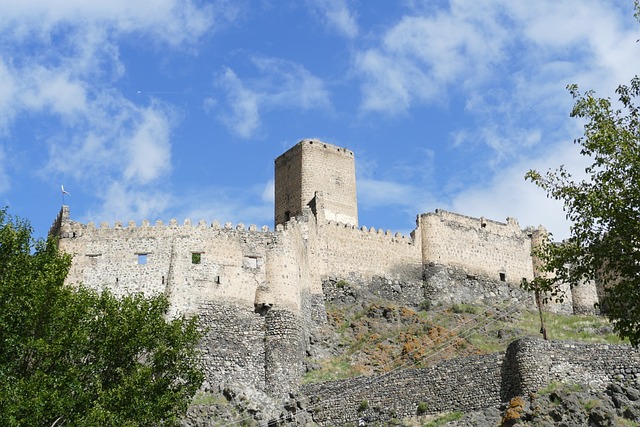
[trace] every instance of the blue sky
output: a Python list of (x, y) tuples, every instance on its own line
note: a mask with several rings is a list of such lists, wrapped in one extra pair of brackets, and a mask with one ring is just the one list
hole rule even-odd
[(273, 159), (302, 138), (315, 138), (351, 149), (356, 154), (360, 224), (407, 233), (414, 227), (416, 214), (440, 208), (502, 221), (508, 216), (516, 217), (522, 227), (543, 224), (558, 238), (566, 237), (568, 228), (561, 206), (522, 177), (530, 167), (544, 171), (562, 164), (579, 174), (586, 164), (571, 141), (581, 135), (581, 123), (568, 117), (573, 101), (564, 88), (571, 82), (604, 96), (613, 96), (616, 85), (628, 82), (640, 69), (640, 25), (633, 17), (632, 0), (483, 0), (471, 1), (301, 0), (297, 1), (243, 0), (113, 0), (100, 2), (79, 0), (0, 0), (0, 198), (13, 214), (30, 219), (38, 236), (44, 236), (62, 204), (61, 183), (71, 194), (65, 197), (73, 218), (82, 222), (201, 219), (273, 225)]

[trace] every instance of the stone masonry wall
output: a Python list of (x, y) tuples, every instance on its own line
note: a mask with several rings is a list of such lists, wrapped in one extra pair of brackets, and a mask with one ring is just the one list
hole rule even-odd
[(261, 390), (266, 390), (266, 361), (264, 341), (265, 337), (265, 320), (263, 316), (248, 310), (244, 307), (221, 303), (210, 302), (202, 305), (199, 316), (201, 324), (206, 332), (200, 345), (203, 351), (203, 362), (206, 379), (209, 385), (237, 382)]
[(304, 385), (300, 391), (307, 397), (315, 422), (322, 426), (339, 425), (356, 422), (361, 418), (367, 418), (373, 421), (387, 421), (394, 417), (400, 419), (416, 415), (419, 404), (430, 414), (455, 410), (468, 411), (499, 405), (501, 401), (502, 365), (503, 355), (494, 354), (455, 359), (427, 368), (395, 371), (387, 374), (322, 383)]
[(320, 226), (319, 234), (322, 236), (318, 252), (320, 275), (325, 276), (332, 275), (340, 277), (347, 277), (351, 275), (359, 275), (364, 279), (369, 279), (373, 277), (385, 277), (390, 279), (407, 280), (421, 280), (422, 261), (420, 239), (404, 236), (379, 229), (363, 227), (357, 228), (338, 223), (330, 222)]
[(316, 191), (323, 191), (325, 197), (323, 215), (322, 220), (331, 220), (357, 226), (358, 222), (354, 154), (349, 150), (316, 140), (303, 140), (276, 159), (275, 164), (275, 224), (283, 224), (292, 216), (297, 216), (313, 201)]
[(531, 293), (525, 291), (518, 285), (501, 281), (496, 278), (490, 279), (484, 276), (469, 275), (464, 269), (439, 264), (431, 263), (424, 266), (424, 285), (426, 297), (434, 303), (446, 305), (462, 303), (466, 304), (503, 305), (522, 304), (524, 308), (532, 310), (536, 308), (534, 297)]
[(640, 351), (624, 345), (609, 345), (546, 341), (527, 337), (512, 343), (505, 354), (499, 353), (450, 360), (428, 368), (396, 371), (381, 375), (305, 385), (301, 389), (316, 422), (322, 426), (356, 423), (358, 419), (365, 417), (372, 421), (383, 421), (415, 415), (419, 404), (428, 413), (455, 411), (470, 411), (492, 406), (497, 406), (515, 396), (534, 392), (554, 381), (570, 383), (580, 383), (602, 388), (614, 381), (640, 381)]
[(169, 297), (174, 313), (197, 313), (202, 302), (209, 301), (232, 301), (253, 310), (257, 287), (266, 283), (265, 268), (266, 248), (276, 245), (275, 233), (260, 231), (254, 225), (247, 229), (241, 224), (234, 228), (228, 223), (222, 228), (215, 221), (210, 227), (203, 221), (193, 227), (188, 219), (182, 227), (173, 219), (168, 226), (159, 221), (152, 227), (146, 220), (140, 227), (131, 221), (126, 228), (117, 223), (113, 228), (104, 224), (98, 228), (69, 221), (63, 224), (60, 248), (74, 256), (67, 283), (80, 283), (96, 289), (109, 288), (118, 295), (137, 292), (148, 294), (164, 293)]
[(523, 277), (530, 281), (533, 277), (533, 268), (531, 254), (531, 241), (527, 233), (522, 230), (515, 219), (508, 218), (506, 224), (480, 218), (473, 218), (436, 209), (435, 213), (420, 214), (419, 219), (422, 238), (423, 264), (433, 263), (461, 268), (473, 275), (480, 275), (518, 285)]

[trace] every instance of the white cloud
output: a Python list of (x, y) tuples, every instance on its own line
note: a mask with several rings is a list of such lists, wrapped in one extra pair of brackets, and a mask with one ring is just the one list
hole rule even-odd
[(358, 53), (355, 60), (356, 70), (364, 76), (362, 108), (366, 111), (379, 111), (394, 114), (406, 112), (413, 103), (446, 103), (443, 99), (447, 87), (455, 82), (464, 85), (469, 78), (480, 79), (486, 78), (489, 68), (503, 59), (505, 45), (508, 41), (508, 32), (497, 23), (497, 11), (489, 9), (473, 15), (474, 8), (453, 8), (448, 12), (440, 10), (434, 13), (416, 16), (406, 16), (384, 33), (377, 46)]
[(8, 161), (7, 157), (3, 149), (0, 146), (0, 195), (6, 192), (10, 189), (11, 183), (8, 174), (6, 170), (7, 169), (6, 165)]
[(360, 205), (365, 208), (372, 208), (393, 205), (407, 206), (415, 203), (414, 195), (416, 190), (414, 186), (395, 182), (364, 178), (357, 180), (357, 186), (358, 200)]
[(128, 164), (124, 174), (125, 179), (134, 180), (142, 184), (146, 184), (169, 172), (170, 166), (170, 124), (162, 110), (147, 108), (141, 112), (141, 121), (129, 139), (124, 144), (127, 149)]
[(0, 30), (18, 40), (33, 36), (45, 38), (50, 37), (52, 31), (61, 26), (98, 27), (118, 33), (139, 32), (173, 45), (194, 42), (204, 34), (212, 25), (214, 17), (214, 7), (199, 7), (190, 0), (156, 0), (152, 5), (146, 2), (123, 0), (97, 1), (71, 0), (43, 1), (33, 0), (4, 0), (2, 7), (3, 12), (0, 16)]
[(407, 113), (411, 107), (423, 104), (446, 105), (450, 97), (466, 96), (468, 112), (472, 113), (489, 128), (498, 123), (502, 128), (500, 133), (508, 135), (511, 128), (534, 129), (547, 122), (548, 117), (565, 117), (570, 101), (562, 89), (571, 82), (604, 93), (611, 93), (617, 84), (627, 82), (640, 68), (640, 58), (636, 24), (631, 16), (631, 4), (627, 11), (611, 7), (610, 2), (599, 0), (564, 2), (544, 0), (533, 3), (502, 0), (488, 0), (471, 3), (460, 0), (450, 0), (446, 9), (428, 5), (397, 21), (384, 32), (373, 46), (356, 53), (354, 64), (356, 72), (362, 77), (361, 89), (362, 93), (361, 109), (365, 112), (379, 112), (392, 115)]
[(355, 38), (358, 34), (359, 30), (356, 18), (352, 12), (349, 9), (345, 0), (308, 0), (308, 4), (322, 15), (324, 19), (323, 19), (330, 28), (336, 31), (341, 35), (350, 39)]
[(227, 95), (228, 101), (231, 107), (231, 114), (226, 112), (221, 114), (222, 120), (231, 131), (243, 138), (249, 138), (259, 129), (260, 123), (260, 119), (259, 110), (263, 95), (245, 87), (243, 83), (231, 69), (227, 69), (219, 80), (219, 84), (223, 87)]
[[(260, 116), (262, 112), (277, 109), (290, 109), (294, 108), (303, 110), (320, 109), (328, 109), (331, 105), (328, 92), (324, 87), (322, 80), (312, 74), (302, 66), (293, 62), (275, 58), (257, 57), (252, 60), (261, 73), (261, 78), (242, 80), (228, 67), (216, 83), (226, 92), (227, 101), (230, 106), (231, 111), (223, 111), (220, 115), (221, 119), (232, 132), (243, 138), (249, 138), (255, 135), (260, 128), (261, 122)], [(225, 105), (219, 105), (215, 102), (205, 100), (206, 109), (216, 106), (222, 109)]]

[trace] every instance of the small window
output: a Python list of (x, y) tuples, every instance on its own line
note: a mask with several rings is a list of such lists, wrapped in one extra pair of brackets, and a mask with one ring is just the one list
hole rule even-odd
[(202, 258), (202, 253), (197, 252), (193, 252), (191, 258), (192, 264), (201, 264)]
[(252, 256), (245, 256), (243, 259), (243, 267), (247, 268), (254, 269), (260, 268), (262, 264), (262, 260), (260, 257)]
[(143, 265), (147, 264), (147, 255), (149, 254), (143, 253), (139, 253), (138, 255), (137, 253), (138, 259), (138, 265)]
[(285, 211), (285, 222), (287, 222), (291, 219), (291, 215), (290, 211)]
[(500, 281), (505, 282), (506, 280), (506, 273), (501, 273), (503, 272), (499, 273)]

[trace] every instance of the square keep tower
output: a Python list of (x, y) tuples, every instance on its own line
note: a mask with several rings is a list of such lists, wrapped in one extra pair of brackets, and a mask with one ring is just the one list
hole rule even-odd
[(358, 222), (354, 155), (352, 151), (316, 140), (307, 139), (300, 142), (278, 157), (275, 161), (275, 224), (283, 224), (292, 217), (301, 215), (304, 207), (311, 206), (320, 220), (334, 221), (357, 226)]

